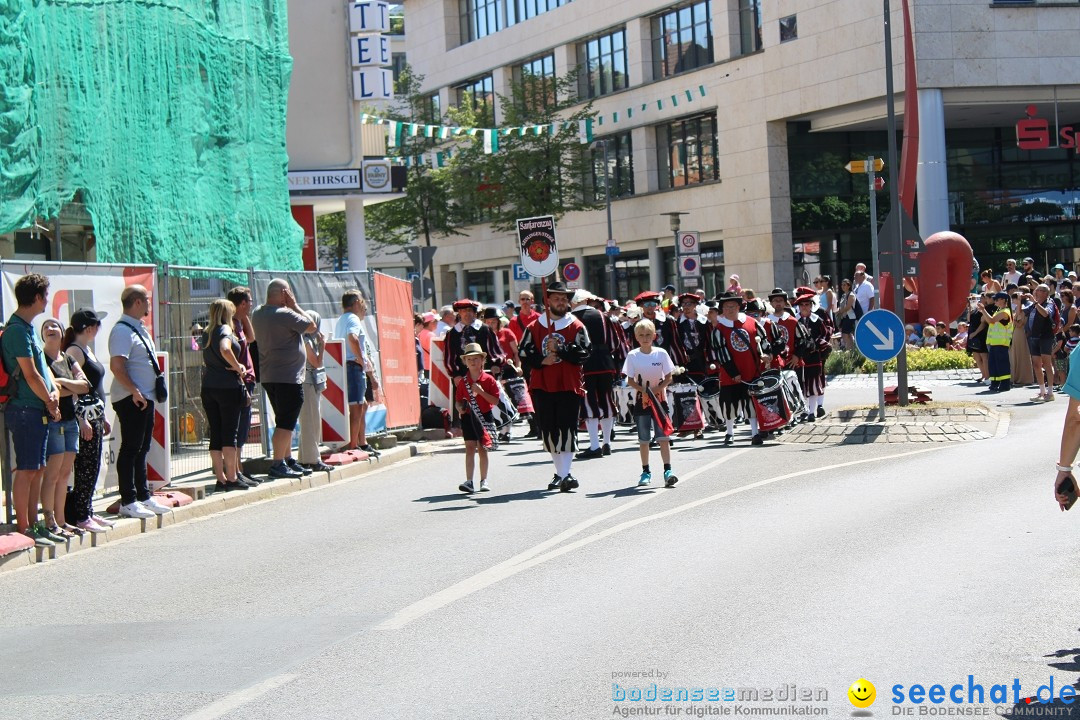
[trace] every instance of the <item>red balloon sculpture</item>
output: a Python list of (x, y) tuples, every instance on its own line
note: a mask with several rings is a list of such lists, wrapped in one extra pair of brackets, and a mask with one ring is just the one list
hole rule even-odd
[[(973, 249), (964, 237), (952, 231), (941, 231), (926, 238), (925, 249), (920, 255), (920, 267), (917, 279), (905, 279), (905, 288), (912, 293), (905, 300), (904, 323), (923, 323), (929, 317), (949, 323), (959, 317), (965, 309), (971, 289), (974, 261)], [(880, 286), (882, 293), (882, 308), (894, 310), (891, 278), (889, 273), (883, 273)]]

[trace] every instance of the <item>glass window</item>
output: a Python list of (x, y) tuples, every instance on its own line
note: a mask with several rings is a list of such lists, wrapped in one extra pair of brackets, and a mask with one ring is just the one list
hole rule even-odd
[(634, 192), (634, 184), (631, 133), (627, 132), (598, 139), (592, 150), (592, 164), (591, 181), (586, 191), (591, 194), (591, 200), (602, 203), (605, 198), (604, 150), (602, 143), (607, 142), (608, 180), (611, 188), (610, 195), (613, 200), (618, 198), (632, 196)]
[(797, 39), (797, 15), (791, 15), (780, 19), (779, 23), (780, 33), (780, 41), (781, 43)]
[(711, 24), (711, 0), (701, 2), (663, 13), (652, 18), (652, 34), (654, 78), (659, 79), (709, 64), (715, 60)]
[(739, 22), (741, 38), (741, 49), (743, 55), (755, 52), (762, 48), (761, 15), (760, 0), (739, 0)]
[(705, 182), (718, 179), (716, 115), (700, 115), (656, 127), (659, 159), (660, 187), (666, 189)]
[(476, 40), (499, 31), (504, 27), (503, 0), (459, 0), (461, 35), (462, 44)]
[(399, 80), (402, 71), (403, 71), (406, 64), (406, 57), (404, 53), (392, 53), (392, 67), (393, 79), (395, 83)]
[(580, 93), (583, 98), (593, 98), (626, 88), (628, 84), (626, 70), (625, 29), (621, 28), (617, 30), (580, 43), (578, 47), (579, 63), (584, 68), (579, 77)]
[(466, 296), (485, 304), (490, 304), (495, 303), (497, 299), (494, 295), (494, 279), (492, 270), (467, 270), (465, 274), (466, 290)]
[(554, 104), (556, 100), (554, 54), (549, 54), (544, 56), (528, 61), (514, 67), (513, 72), (515, 83), (523, 87), (523, 100), (525, 104), (522, 111), (545, 108)]
[(472, 108), (477, 114), (478, 120), (487, 125), (494, 125), (494, 102), (493, 79), (490, 74), (482, 77), (472, 80), (455, 87), (458, 105)]
[(430, 124), (436, 124), (440, 122), (442, 117), (440, 96), (437, 92), (427, 97), (422, 110), (424, 122)]

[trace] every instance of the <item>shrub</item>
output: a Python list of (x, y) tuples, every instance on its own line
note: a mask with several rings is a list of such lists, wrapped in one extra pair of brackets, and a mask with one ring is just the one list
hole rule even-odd
[[(915, 348), (907, 347), (907, 371), (923, 371), (972, 369), (976, 367), (974, 359), (962, 350), (949, 350), (934, 348)], [(862, 371), (866, 373), (876, 372), (876, 364), (868, 360), (863, 363)], [(895, 358), (885, 363), (885, 372), (896, 372), (897, 362)]]
[(865, 358), (855, 349), (849, 351), (841, 350), (834, 350), (826, 360), (824, 367), (826, 375), (837, 375), (850, 374), (864, 372)]

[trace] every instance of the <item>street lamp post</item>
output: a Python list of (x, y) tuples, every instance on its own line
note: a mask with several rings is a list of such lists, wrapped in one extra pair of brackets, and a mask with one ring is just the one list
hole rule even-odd
[[(662, 213), (660, 214), (669, 218), (671, 231), (674, 237), (674, 245), (676, 257), (676, 262), (678, 261), (679, 247), (678, 233), (681, 226), (681, 216), (689, 214), (688, 212), (672, 211), (674, 212)], [(680, 281), (676, 283), (679, 291), (683, 290), (683, 283)], [(678, 277), (678, 273), (676, 270), (676, 277)]]
[(613, 237), (611, 205), (608, 138), (601, 139), (603, 150), (604, 188), (606, 212), (607, 234), (607, 242), (605, 248), (607, 254), (609, 266), (608, 281), (608, 298), (616, 299), (616, 255), (607, 249), (613, 246)]

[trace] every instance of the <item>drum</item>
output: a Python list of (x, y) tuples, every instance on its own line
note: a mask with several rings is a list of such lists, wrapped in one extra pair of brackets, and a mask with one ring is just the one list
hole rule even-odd
[(520, 377), (514, 377), (504, 381), (504, 386), (508, 395), (516, 407), (519, 413), (525, 414), (534, 412), (532, 401), (526, 384), (524, 378)]
[(756, 380), (747, 385), (758, 423), (761, 432), (770, 432), (781, 429), (790, 421), (792, 415), (786, 399), (784, 382), (779, 370), (769, 370), (764, 373)]
[(614, 389), (614, 394), (616, 405), (616, 419), (619, 424), (626, 425), (633, 425), (635, 422), (632, 412), (633, 405), (636, 398), (635, 392), (629, 386), (616, 386)]
[(782, 370), (781, 375), (785, 392), (785, 396), (794, 419), (807, 412), (807, 407), (806, 402), (797, 373), (790, 370)]
[(514, 423), (518, 418), (518, 411), (516, 406), (512, 401), (507, 393), (505, 388), (500, 385), (499, 398), (499, 402), (492, 407), (491, 413), (494, 425), (497, 430), (502, 431)]
[(704, 419), (709, 425), (719, 428), (725, 426), (719, 402), (720, 382), (717, 377), (712, 376), (705, 379), (699, 387), (698, 393), (701, 401)]
[(673, 425), (676, 432), (683, 433), (690, 433), (704, 429), (703, 411), (698, 396), (698, 388), (695, 384), (690, 383), (669, 386), (667, 396)]

